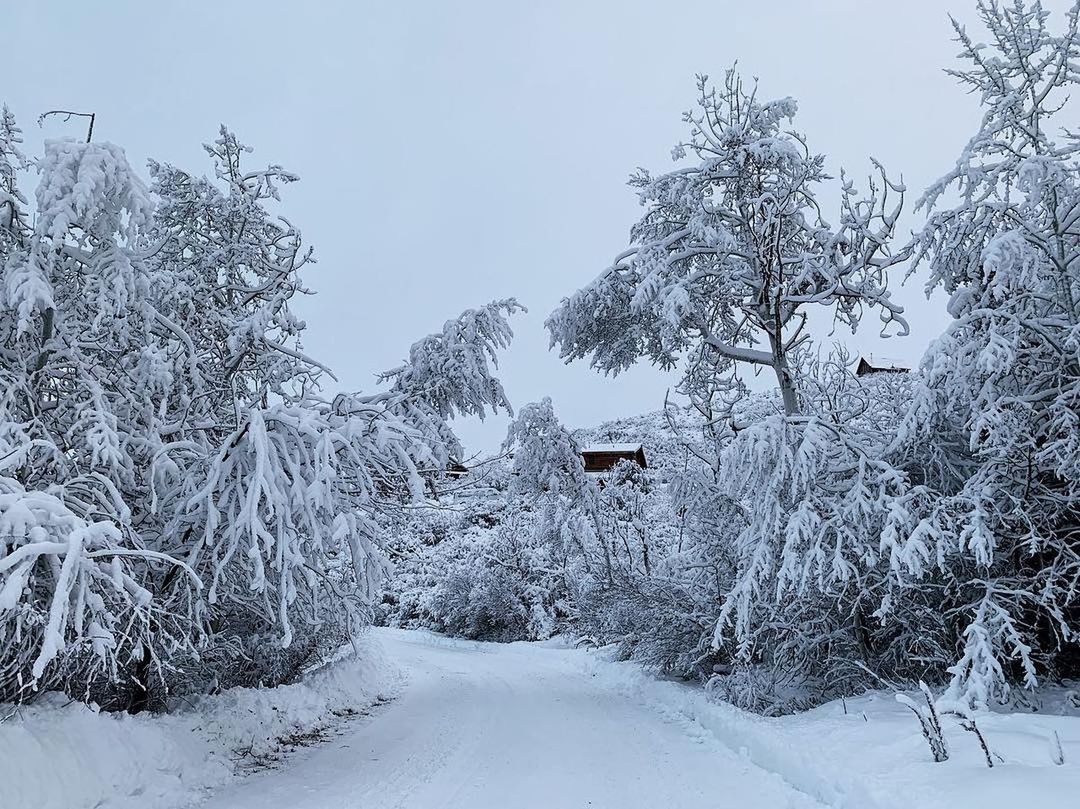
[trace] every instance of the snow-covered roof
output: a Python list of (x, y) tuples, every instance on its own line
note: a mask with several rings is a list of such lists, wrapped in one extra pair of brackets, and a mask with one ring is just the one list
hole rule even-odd
[(592, 445), (581, 448), (581, 453), (622, 453), (633, 454), (644, 448), (641, 443), (635, 444), (602, 444)]
[(857, 371), (858, 374), (869, 371), (910, 371), (912, 367), (911, 363), (901, 359), (870, 354), (862, 356), (859, 361)]
[(911, 363), (901, 359), (871, 354), (866, 357), (867, 361), (872, 367), (901, 370), (911, 370)]

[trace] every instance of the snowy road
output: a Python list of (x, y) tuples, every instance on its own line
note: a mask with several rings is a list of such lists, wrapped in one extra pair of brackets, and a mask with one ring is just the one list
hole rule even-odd
[(388, 653), (406, 668), (409, 680), (400, 697), (371, 717), (351, 724), (342, 736), (290, 757), (278, 770), (259, 773), (218, 792), (203, 807), (207, 809), (459, 809), (692, 808), (778, 809), (821, 805), (718, 742), (631, 700), (584, 669), (580, 653), (546, 646), (466, 644), (419, 633), (387, 631), (381, 633)]

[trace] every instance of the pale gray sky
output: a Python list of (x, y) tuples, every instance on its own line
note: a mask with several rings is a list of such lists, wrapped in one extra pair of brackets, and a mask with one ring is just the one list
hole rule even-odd
[[(302, 175), (302, 182), (288, 189), (283, 210), (301, 228), (320, 259), (304, 278), (319, 294), (298, 307), (310, 326), (305, 348), (335, 369), (345, 389), (373, 389), (373, 373), (397, 364), (413, 341), (461, 310), (497, 297), (516, 296), (531, 312), (515, 320), (516, 344), (502, 361), (503, 382), (516, 406), (549, 394), (566, 423), (582, 426), (659, 407), (671, 380), (643, 366), (613, 381), (549, 355), (542, 321), (560, 299), (591, 279), (626, 245), (628, 230), (638, 215), (636, 196), (624, 183), (634, 167), (666, 168), (671, 146), (684, 135), (679, 114), (693, 103), (695, 71), (718, 76), (736, 59), (746, 74), (760, 77), (762, 97), (796, 96), (801, 106), (796, 123), (817, 149), (862, 178), (873, 154), (916, 193), (948, 168), (979, 120), (978, 105), (941, 72), (957, 51), (945, 13), (973, 20), (974, 0), (687, 0), (678, 4), (616, 0), (605, 2), (279, 2), (275, 0), (192, 2), (37, 0), (5, 11), (6, 74), (0, 93), (20, 119), (33, 149), (42, 135), (79, 134), (81, 125), (53, 123), (39, 131), (33, 121), (45, 109), (64, 107), (97, 112), (95, 139), (119, 142), (138, 166), (149, 156), (200, 172), (209, 169), (199, 144), (213, 139), (222, 121), (255, 148), (254, 162), (278, 162)], [(897, 294), (907, 308), (914, 336), (880, 345), (872, 324), (849, 344), (914, 361), (946, 322), (941, 301), (925, 302), (918, 278)], [(471, 448), (491, 448), (503, 438), (505, 421), (455, 425)]]

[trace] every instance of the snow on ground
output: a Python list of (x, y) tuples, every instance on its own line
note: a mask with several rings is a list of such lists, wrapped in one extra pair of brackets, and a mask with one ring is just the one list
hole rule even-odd
[(487, 644), (452, 640), (420, 631), (384, 630), (379, 633), (391, 655), (402, 662), (409, 674), (409, 683), (395, 703), (327, 746), (306, 750), (279, 771), (261, 773), (221, 791), (201, 809), (577, 809), (658, 809), (662, 807), (718, 807), (801, 809), (821, 804), (705, 733), (687, 734), (686, 728), (587, 670), (585, 653), (546, 644)]
[[(801, 714), (776, 718), (761, 717), (709, 699), (697, 686), (655, 679), (632, 663), (610, 663), (600, 652), (582, 659), (583, 669), (604, 680), (609, 689), (621, 692), (634, 701), (652, 706), (682, 723), (689, 733), (705, 734), (740, 752), (752, 763), (781, 775), (789, 783), (828, 806), (849, 809), (1011, 809), (1027, 805), (1050, 809), (1080, 806), (1080, 717), (1031, 713), (979, 714), (975, 720), (994, 755), (994, 769), (988, 769), (974, 734), (966, 732), (947, 716), (942, 719), (951, 760), (935, 764), (913, 714), (889, 693), (873, 692), (859, 698), (833, 702)], [(1065, 765), (1055, 765), (1056, 731), (1064, 755)]]
[[(281, 771), (259, 774), (218, 794), (202, 809), (428, 809), (542, 808), (547, 809), (721, 806), (748, 809), (827, 806), (854, 809), (1014, 808), (1019, 805), (1072, 808), (1080, 791), (1080, 719), (1039, 715), (991, 715), (979, 720), (992, 749), (1006, 760), (988, 771), (971, 734), (949, 730), (952, 760), (935, 765), (912, 715), (889, 695), (874, 694), (843, 704), (834, 703), (798, 716), (767, 720), (712, 701), (697, 686), (657, 680), (632, 663), (611, 663), (602, 654), (561, 647), (558, 643), (493, 645), (452, 640), (424, 632), (379, 630), (389, 652), (405, 666), (411, 679), (397, 702), (332, 744), (305, 752)], [(1049, 735), (1058, 730), (1067, 760), (1063, 767), (1052, 764)]]
[[(698, 686), (656, 679), (631, 663), (611, 663), (606, 654), (569, 648), (559, 642), (499, 645), (459, 641), (419, 631), (375, 630), (359, 661), (342, 661), (309, 677), (303, 684), (262, 691), (238, 689), (168, 717), (101, 716), (81, 706), (39, 705), (0, 725), (0, 807), (44, 809), (167, 809), (187, 805), (208, 809), (531, 809), (686, 807), (897, 809), (1073, 807), (1080, 792), (1080, 718), (1041, 714), (988, 714), (977, 720), (998, 760), (987, 770), (974, 736), (945, 719), (951, 759), (934, 764), (913, 716), (886, 693), (871, 694), (795, 716), (766, 719), (711, 701)], [(275, 752), (282, 736), (335, 724), (341, 708), (361, 711), (397, 691), (395, 701), (363, 719), (345, 724), (325, 743), (295, 751), (273, 768), (234, 780), (234, 751), (251, 745), (254, 753)], [(1053, 764), (1055, 731), (1061, 741), (1065, 765)], [(208, 786), (218, 789), (202, 804)]]
[(185, 805), (204, 796), (208, 789), (232, 781), (236, 771), (272, 759), (289, 748), (288, 739), (327, 731), (341, 724), (345, 714), (366, 712), (375, 704), (392, 698), (401, 687), (402, 672), (373, 637), (362, 638), (358, 657), (347, 656), (307, 676), (302, 682), (270, 689), (235, 688), (167, 716), (109, 714), (96, 712), (80, 703), (69, 703), (60, 695), (50, 695), (0, 723), (0, 809), (163, 809)]

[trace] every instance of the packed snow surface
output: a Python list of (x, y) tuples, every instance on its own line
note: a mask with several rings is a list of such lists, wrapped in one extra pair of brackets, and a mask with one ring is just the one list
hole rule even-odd
[[(379, 630), (388, 654), (402, 664), (410, 679), (397, 700), (325, 746), (305, 750), (276, 771), (258, 774), (218, 793), (203, 809), (535, 809), (702, 807), (777, 809), (829, 806), (850, 809), (994, 809), (1020, 806), (1073, 807), (1080, 787), (1080, 718), (1037, 715), (987, 715), (980, 721), (991, 748), (1005, 760), (988, 770), (972, 734), (950, 726), (946, 730), (953, 757), (942, 765), (933, 763), (913, 717), (889, 695), (879, 694), (826, 706), (798, 716), (768, 719), (709, 701), (698, 686), (658, 680), (631, 663), (612, 663), (599, 654), (548, 643), (485, 644), (454, 640), (419, 631)], [(1058, 767), (1052, 762), (1051, 739), (1057, 731), (1067, 763)]]
[(713, 806), (789, 808), (820, 806), (818, 802), (704, 733), (689, 734), (681, 721), (664, 715), (604, 677), (588, 671), (586, 653), (542, 644), (483, 644), (451, 640), (425, 632), (386, 630), (383, 637), (388, 653), (406, 667), (410, 681), (397, 701), (332, 744), (305, 751), (278, 771), (256, 775), (219, 793), (203, 809), (430, 809), (570, 809), (574, 807), (644, 808)]

